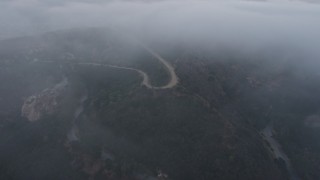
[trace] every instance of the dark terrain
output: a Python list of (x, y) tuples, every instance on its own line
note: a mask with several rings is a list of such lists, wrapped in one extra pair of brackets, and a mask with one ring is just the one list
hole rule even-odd
[[(136, 68), (144, 71), (149, 75), (151, 83), (156, 86), (164, 85), (168, 80), (169, 76), (162, 64), (134, 41), (125, 41), (119, 34), (106, 30), (94, 29), (75, 30), (48, 33), (37, 37), (24, 37), (0, 41), (0, 179), (16, 180), (33, 179), (113, 179), (175, 179), (184, 180), (203, 179), (242, 180), (278, 180), (291, 179), (282, 158), (275, 158), (261, 132), (267, 125), (272, 125), (274, 138), (281, 144), (283, 151), (287, 154), (298, 177), (307, 180), (318, 180), (320, 176), (320, 143), (318, 139), (320, 135), (320, 95), (319, 74), (281, 60), (275, 62), (266, 55), (257, 54), (250, 55), (229, 49), (210, 51), (202, 51), (181, 45), (167, 47), (163, 44), (150, 45), (173, 65), (180, 83), (173, 88), (161, 90), (151, 89), (141, 86), (142, 77), (136, 72), (111, 68), (79, 65), (78, 62), (95, 62)], [(31, 95), (41, 98), (35, 108), (42, 115), (32, 122), (26, 116), (22, 116), (22, 107)], [(55, 88), (65, 77), (69, 83), (57, 92), (57, 97), (51, 97)], [(68, 139), (68, 133), (76, 126), (78, 140)], [(78, 117), (73, 117), (78, 107), (83, 109)], [(88, 97), (81, 103), (81, 97)]]

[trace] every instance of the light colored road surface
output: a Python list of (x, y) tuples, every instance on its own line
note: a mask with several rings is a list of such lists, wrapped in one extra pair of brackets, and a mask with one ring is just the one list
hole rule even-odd
[(111, 65), (99, 63), (77, 63), (80, 65), (85, 65), (100, 66), (113, 68), (120, 69), (129, 70), (137, 72), (143, 77), (143, 80), (141, 84), (147, 87), (148, 88), (156, 88), (152, 86), (150, 82), (149, 77), (146, 73), (138, 69), (127, 67), (119, 66), (115, 65)]
[(86, 65), (101, 66), (113, 68), (128, 70), (134, 71), (140, 74), (143, 78), (143, 80), (141, 84), (145, 86), (150, 89), (167, 89), (175, 87), (178, 83), (178, 78), (175, 72), (174, 68), (171, 64), (161, 57), (161, 56), (151, 49), (143, 45), (140, 45), (161, 62), (166, 69), (170, 77), (170, 79), (168, 83), (166, 85), (157, 87), (152, 85), (150, 82), (150, 79), (147, 73), (146, 73), (141, 70), (135, 68), (119, 66), (115, 65), (111, 65), (107, 64), (90, 62), (86, 63), (85, 62), (79, 63), (77, 64), (82, 65)]
[(171, 88), (177, 85), (178, 83), (178, 78), (176, 74), (173, 66), (154, 51), (146, 46), (142, 44), (141, 46), (143, 47), (151, 54), (156, 58), (164, 65), (168, 72), (170, 76), (170, 81), (165, 85), (161, 87), (152, 87), (155, 89), (164, 89)]
[[(138, 73), (142, 76), (143, 80), (141, 84), (141, 85), (145, 86), (150, 89), (167, 89), (175, 87), (178, 83), (179, 82), (173, 66), (153, 50), (140, 43), (143, 48), (145, 49), (156, 58), (161, 62), (166, 69), (170, 77), (170, 79), (168, 83), (166, 85), (157, 87), (158, 86), (152, 86), (148, 74), (141, 70), (134, 68), (121, 66), (105, 64), (96, 62), (83, 62), (77, 63), (75, 64), (84, 65), (101, 66), (106, 67), (120, 69), (129, 70), (134, 71)], [(37, 60), (33, 62), (53, 63), (55, 62), (53, 61), (39, 61)]]

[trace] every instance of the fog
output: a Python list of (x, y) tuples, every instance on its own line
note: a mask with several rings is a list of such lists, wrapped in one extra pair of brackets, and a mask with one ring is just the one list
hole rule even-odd
[(169, 1), (111, 1), (61, 0), (57, 1), (51, 0), (6, 0), (0, 2), (0, 39), (18, 36), (31, 35), (61, 29), (77, 27), (110, 27), (118, 30), (123, 29), (149, 40), (156, 41), (167, 41), (180, 42), (191, 45), (203, 45), (210, 47), (217, 45), (223, 45), (246, 49), (252, 51), (263, 49), (267, 47), (278, 47), (285, 48), (292, 52), (297, 52), (308, 55), (308, 59), (312, 60), (319, 59), (320, 55), (318, 49), (320, 45), (320, 4), (295, 1), (276, 1), (262, 2), (231, 0), (225, 1), (220, 0), (206, 1), (182, 1), (177, 0)]
[[(315, 180), (319, 178), (320, 146), (320, 99), (318, 95), (320, 72), (320, 4), (295, 0), (96, 0), (0, 0), (0, 109), (0, 175), (0, 179), (102, 179), (131, 179), (139, 174), (162, 178), (162, 170), (174, 179), (289, 179), (306, 179)], [(36, 36), (57, 30), (39, 38), (23, 38), (16, 40), (5, 40), (18, 37)]]

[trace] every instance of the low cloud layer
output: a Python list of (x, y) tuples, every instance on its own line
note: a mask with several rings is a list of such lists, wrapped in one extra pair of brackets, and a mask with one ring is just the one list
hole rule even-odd
[(309, 54), (309, 58), (314, 59), (320, 59), (319, 49), (320, 45), (320, 4), (312, 4), (295, 1), (279, 1), (261, 2), (230, 0), (225, 1), (219, 0), (215, 0), (207, 1), (203, 0), (193, 1), (171, 0), (163, 1), (133, 1), (71, 0), (6, 0), (0, 2), (0, 39), (17, 36), (35, 34), (48, 31), (76, 27), (102, 27), (106, 26), (118, 29), (126, 29), (136, 34), (156, 41), (158, 40), (179, 41), (191, 44), (229, 44), (236, 47), (245, 47), (249, 49), (257, 49), (270, 46), (281, 46), (299, 50), (304, 53)]

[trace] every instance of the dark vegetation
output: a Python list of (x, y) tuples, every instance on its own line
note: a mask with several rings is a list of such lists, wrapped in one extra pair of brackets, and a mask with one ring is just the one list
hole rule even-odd
[[(232, 51), (221, 51), (217, 53), (200, 52), (181, 47), (176, 51), (158, 47), (171, 62), (175, 64), (180, 81), (179, 85), (173, 89), (153, 91), (140, 85), (142, 79), (136, 72), (112, 68), (76, 65), (76, 61), (98, 61), (142, 69), (149, 75), (154, 85), (163, 85), (169, 77), (159, 62), (143, 50), (130, 43), (119, 43), (117, 39), (110, 35), (101, 37), (101, 31), (95, 30), (90, 33), (83, 31), (51, 33), (39, 38), (25, 38), (6, 41), (7, 47), (0, 43), (0, 147), (0, 179), (86, 179), (90, 177), (94, 179), (106, 179), (104, 172), (112, 172), (108, 179), (132, 179), (142, 174), (155, 177), (160, 170), (168, 174), (170, 179), (235, 179), (239, 180), (260, 179), (288, 179), (282, 159), (274, 160), (267, 148), (268, 144), (262, 139), (259, 131), (271, 123), (274, 127), (276, 137), (291, 160), (299, 176), (304, 179), (316, 180), (319, 175), (320, 160), (319, 127), (307, 127), (305, 121), (310, 115), (319, 116), (320, 96), (316, 95), (320, 88), (318, 81), (319, 77), (311, 72), (302, 71), (297, 67), (281, 62), (275, 65), (267, 60), (267, 55), (259, 58)], [(24, 99), (58, 83), (65, 76), (69, 81), (68, 88), (58, 109), (53, 115), (47, 115), (40, 120), (32, 123), (21, 117), (21, 109)], [(73, 124), (72, 120), (80, 97), (85, 94), (89, 97), (84, 104), (84, 110), (77, 122), (79, 130), (80, 141), (67, 145), (66, 137)], [(85, 172), (83, 156), (99, 160), (103, 148), (115, 157), (103, 161), (102, 169), (92, 174)], [(54, 60), (54, 64), (37, 62), (35, 60)]]
[[(251, 133), (244, 130), (237, 131), (227, 118), (217, 114), (200, 99), (183, 90), (155, 92), (141, 88), (132, 88), (119, 94), (125, 97), (118, 101), (110, 101), (103, 103), (100, 102), (108, 99), (116, 92), (112, 92), (109, 83), (104, 80), (98, 84), (89, 79), (87, 86), (92, 93), (89, 101), (93, 106), (88, 108), (87, 119), (82, 121), (84, 144), (90, 144), (97, 149), (97, 154), (102, 146), (106, 147), (118, 157), (122, 160), (129, 161), (130, 165), (135, 164), (134, 168), (136, 166), (151, 170), (154, 174), (158, 168), (170, 174), (173, 179), (193, 179), (198, 178), (202, 179), (223, 178), (227, 179), (242, 178), (254, 179), (258, 177), (266, 176), (271, 177), (262, 172), (260, 173), (250, 174), (250, 171), (258, 164), (267, 167), (268, 165), (273, 166), (262, 144), (260, 144), (261, 148), (252, 144), (248, 146), (238, 143), (238, 133)], [(253, 138), (248, 134), (239, 139), (246, 141), (252, 141), (258, 144), (261, 143), (259, 138)], [(106, 88), (105, 93), (99, 93)], [(234, 166), (230, 164), (237, 164), (240, 166)], [(240, 176), (237, 172), (243, 172)], [(94, 79), (98, 82), (95, 74)], [(254, 155), (259, 162), (255, 160)]]
[[(302, 179), (318, 179), (319, 175), (319, 146), (319, 127), (310, 127), (306, 126), (306, 121), (308, 117), (313, 116), (319, 121), (319, 113), (320, 97), (316, 94), (319, 90), (320, 86), (318, 82), (319, 76), (317, 72), (310, 71), (310, 69), (303, 69), (300, 65), (296, 66), (290, 62), (268, 63), (268, 60), (258, 59), (248, 59), (244, 61), (240, 60), (236, 57), (227, 57), (222, 53), (218, 53), (211, 57), (198, 58), (198, 63), (193, 61), (196, 57), (191, 56), (190, 60), (177, 65), (180, 75), (185, 75), (189, 77), (182, 79), (188, 88), (200, 95), (221, 112), (225, 112), (230, 115), (234, 113), (230, 111), (236, 109), (236, 115), (237, 119), (234, 123), (253, 127), (257, 130), (261, 130), (269, 124), (273, 124), (275, 131), (275, 136), (279, 141), (288, 155), (292, 162), (294, 167)], [(194, 67), (193, 71), (198, 72), (199, 77), (193, 75), (189, 75), (191, 70), (189, 67)], [(194, 80), (197, 78), (205, 79), (203, 75), (208, 79), (200, 81)], [(230, 54), (241, 55), (240, 53), (234, 52)], [(220, 93), (224, 98), (216, 95)], [(205, 63), (206, 67), (199, 65)]]
[(29, 123), (26, 119), (21, 117), (21, 108), (24, 98), (38, 92), (57, 83), (61, 78), (61, 71), (56, 65), (34, 64), (27, 64), (22, 61), (13, 63), (9, 61), (1, 66), (1, 87), (0, 91), (1, 95), (0, 129), (0, 179), (63, 179), (67, 177), (71, 179), (82, 179), (81, 175), (71, 168), (69, 162), (71, 158), (63, 146), (65, 135), (70, 125), (69, 119), (72, 117), (74, 99), (73, 94), (76, 92), (68, 92), (64, 98), (66, 100), (59, 110), (59, 113), (49, 117), (45, 117), (40, 121), (33, 123)]

